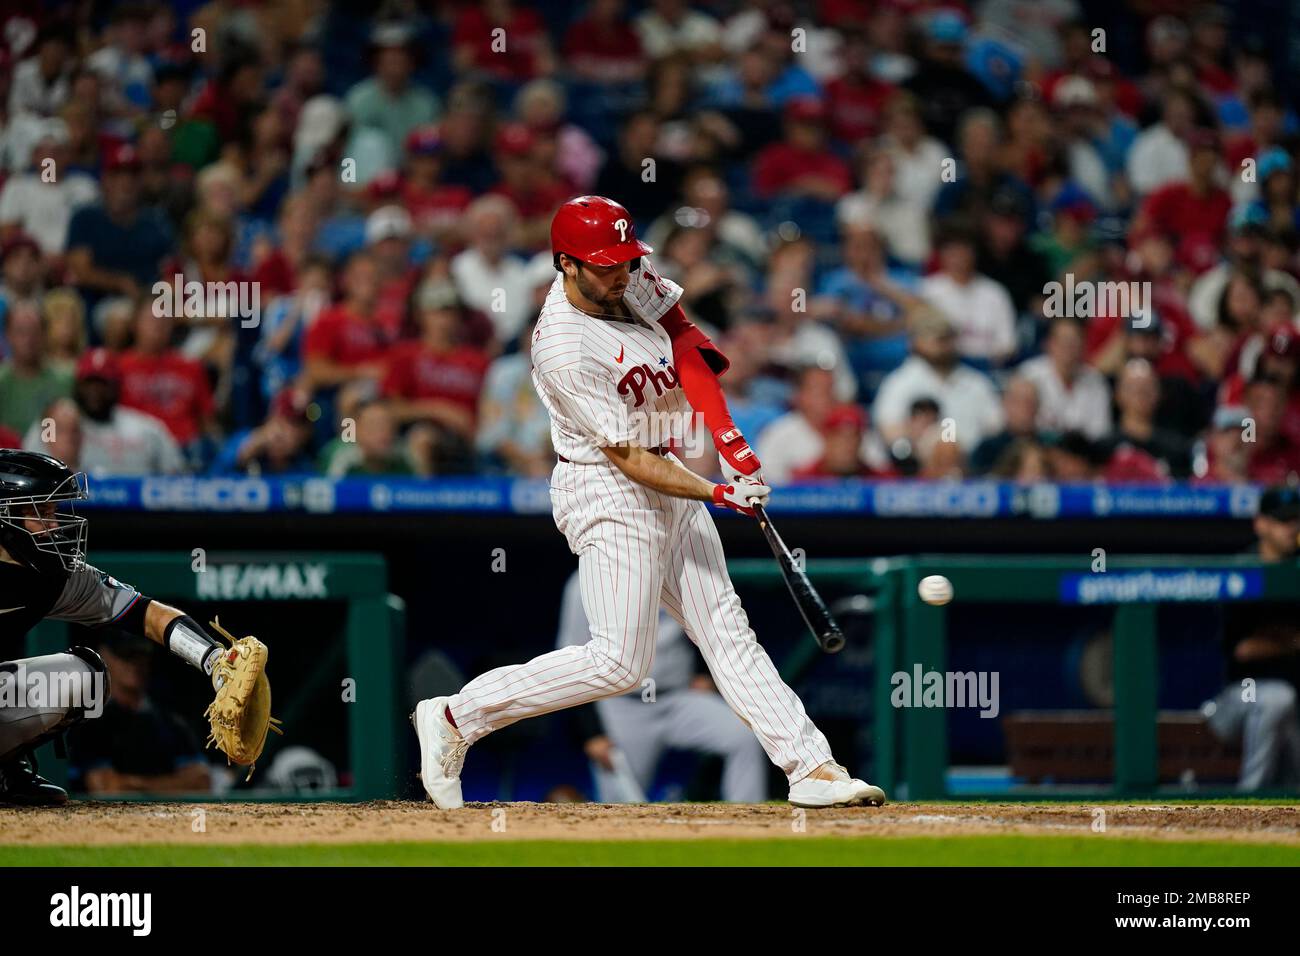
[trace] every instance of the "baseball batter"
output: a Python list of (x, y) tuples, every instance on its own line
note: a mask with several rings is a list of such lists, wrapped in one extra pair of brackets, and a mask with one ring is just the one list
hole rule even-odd
[[(637, 239), (628, 210), (607, 198), (586, 195), (562, 205), (551, 223), (551, 245), (558, 274), (544, 303), (533, 337), (534, 384), (550, 415), (556, 457), (550, 491), (555, 523), (578, 558), (581, 598), (590, 626), (590, 641), (482, 674), (454, 695), (420, 701), (411, 717), (420, 742), (422, 786), (438, 808), (462, 807), (460, 774), (468, 748), (485, 735), (525, 718), (617, 695), (636, 689), (652, 669), (659, 607), (666, 608), (700, 650), (722, 697), (757, 737), (768, 757), (788, 776), (790, 803), (803, 808), (884, 803), (883, 790), (850, 776), (833, 758), (828, 743), (757, 641), (728, 575), (721, 542), (704, 501), (748, 514), (770, 496), (756, 457), (729, 417), (716, 376), (727, 369), (726, 359), (676, 305), (683, 290), (658, 276), (645, 257), (654, 250)], [(668, 447), (684, 436), (697, 410), (713, 436), (727, 480), (716, 485), (685, 468)]]

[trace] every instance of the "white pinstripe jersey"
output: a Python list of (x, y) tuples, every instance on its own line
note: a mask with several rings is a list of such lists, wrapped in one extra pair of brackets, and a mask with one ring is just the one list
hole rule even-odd
[(553, 446), (557, 454), (576, 463), (599, 463), (607, 460), (599, 447), (626, 444), (654, 448), (682, 438), (693, 415), (672, 362), (672, 339), (657, 321), (595, 318), (571, 305), (565, 294), (562, 275), (557, 275), (541, 310), (532, 343), (533, 383), (550, 416)]

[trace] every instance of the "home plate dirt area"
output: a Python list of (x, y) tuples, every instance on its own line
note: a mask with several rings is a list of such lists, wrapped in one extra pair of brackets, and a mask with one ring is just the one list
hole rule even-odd
[(568, 841), (739, 840), (787, 839), (800, 834), (827, 837), (1097, 836), (1149, 840), (1263, 843), (1300, 847), (1300, 807), (1293, 805), (1244, 804), (1132, 804), (900, 803), (883, 807), (796, 811), (788, 805), (668, 804), (628, 805), (509, 803), (470, 804), (458, 811), (440, 811), (430, 804), (411, 801), (380, 801), (356, 804), (308, 803), (257, 803), (237, 804), (76, 802), (58, 809), (0, 809), (0, 847), (174, 845), (400, 844), (520, 840)]

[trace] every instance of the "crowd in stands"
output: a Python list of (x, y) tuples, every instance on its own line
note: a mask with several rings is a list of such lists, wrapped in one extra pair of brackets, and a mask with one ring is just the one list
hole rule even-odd
[(1080, 0), (649, 2), (352, 3), (305, 0), (40, 5), (8, 15), (0, 32), (0, 444), (48, 451), (93, 474), (549, 475), (553, 461), (547, 419), (530, 382), (530, 330), (555, 273), (548, 228), (557, 205), (578, 194), (605, 194), (629, 208), (660, 272), (685, 287), (684, 306), (732, 362), (723, 382), (735, 421), (755, 445), (768, 480), (990, 476), (1011, 481), (1286, 482), (1300, 473), (1300, 125), (1283, 86), (1286, 53), (1236, 7), (1178, 3), (1107, 5), (1109, 29), (1098, 29)]

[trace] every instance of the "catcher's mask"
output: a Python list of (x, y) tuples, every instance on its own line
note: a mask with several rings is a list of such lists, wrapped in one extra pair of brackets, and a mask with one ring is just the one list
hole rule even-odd
[(86, 518), (75, 515), (72, 502), (89, 498), (85, 473), (74, 472), (57, 459), (45, 454), (0, 448), (0, 544), (16, 560), (42, 572), (70, 574), (84, 564), (88, 531)]

